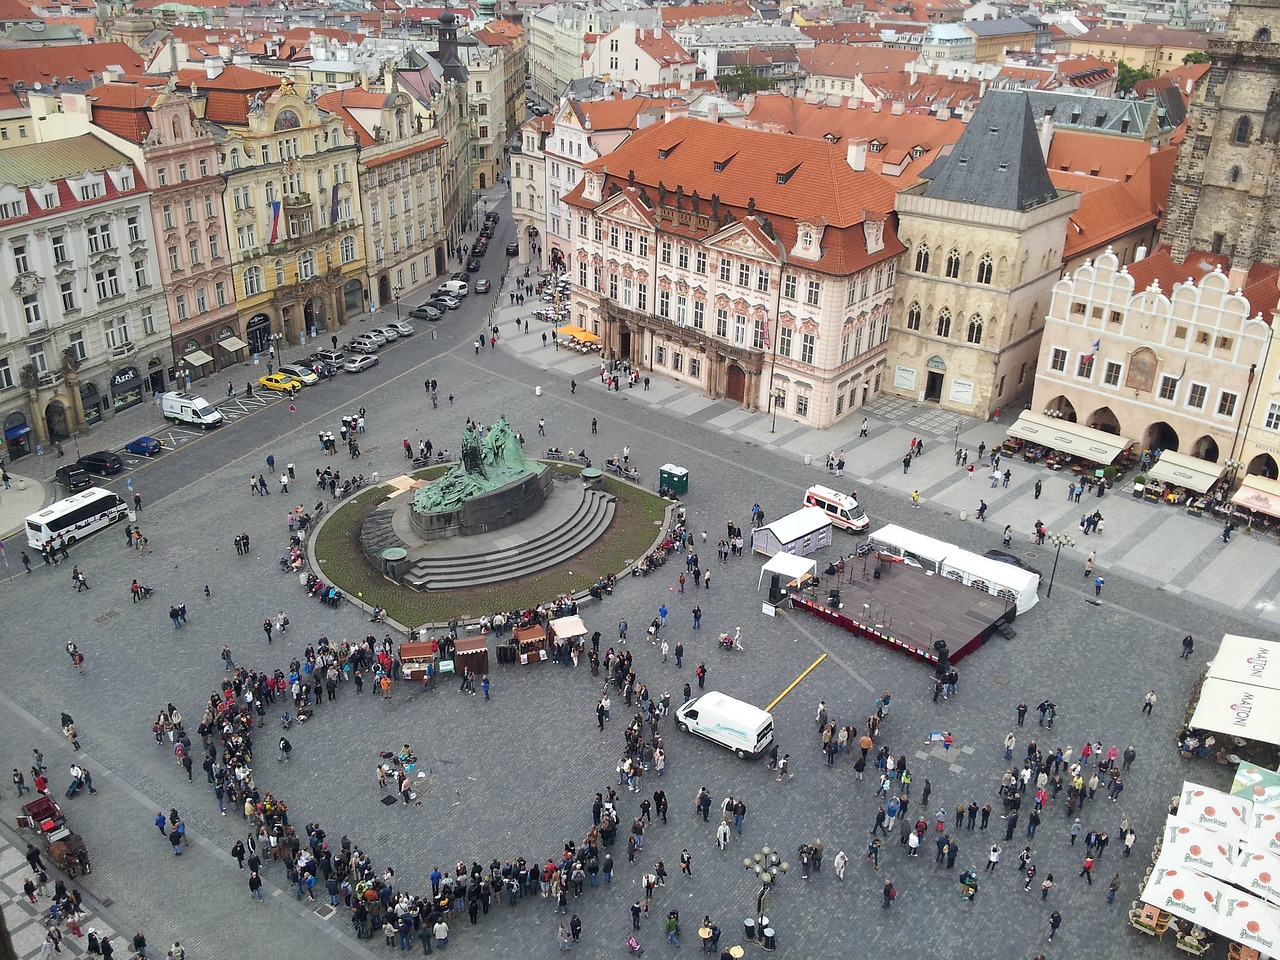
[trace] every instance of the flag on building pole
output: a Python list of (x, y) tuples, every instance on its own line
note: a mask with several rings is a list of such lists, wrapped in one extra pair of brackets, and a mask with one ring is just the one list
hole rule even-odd
[(267, 243), (272, 245), (280, 240), (280, 222), (282, 207), (282, 201), (271, 201), (270, 206), (271, 212)]
[(337, 183), (332, 184), (331, 205), (330, 225), (337, 225), (339, 218), (339, 187)]
[(1100, 350), (1100, 339), (1094, 341), (1094, 343), (1089, 351), (1083, 355), (1082, 359), (1087, 362), (1092, 361)]

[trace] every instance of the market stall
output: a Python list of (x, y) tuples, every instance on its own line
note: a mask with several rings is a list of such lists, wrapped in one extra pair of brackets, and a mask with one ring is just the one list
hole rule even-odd
[(461, 636), (455, 643), (454, 655), (455, 671), (460, 673), (465, 670), (471, 672), (478, 677), (489, 673), (489, 655), (487, 634), (480, 634), (473, 636)]
[(400, 645), (401, 674), (407, 679), (413, 681), (420, 681), (427, 676), (428, 670), (436, 672), (439, 650), (436, 640), (425, 641), (405, 642)]
[(541, 662), (548, 659), (548, 642), (546, 631), (539, 625), (534, 624), (527, 626), (514, 628), (513, 635), (516, 646), (516, 662), (522, 665)]
[(804, 507), (796, 511), (752, 530), (752, 548), (755, 553), (771, 555), (785, 553), (807, 556), (831, 544), (832, 523), (826, 511), (818, 507)]

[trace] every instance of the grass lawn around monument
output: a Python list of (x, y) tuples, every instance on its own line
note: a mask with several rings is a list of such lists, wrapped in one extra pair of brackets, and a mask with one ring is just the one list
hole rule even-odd
[[(577, 593), (588, 589), (597, 577), (620, 573), (647, 553), (663, 528), (664, 515), (671, 503), (623, 481), (605, 477), (603, 487), (617, 499), (614, 517), (606, 533), (569, 561), (522, 578), (465, 590), (439, 591), (416, 591), (388, 580), (366, 556), (359, 539), (364, 521), (387, 497), (390, 487), (384, 485), (362, 492), (333, 511), (320, 530), (313, 548), (321, 577), (368, 604), (386, 608), (389, 617), (409, 627), (445, 622), (453, 615), (462, 620), (502, 611), (527, 608), (553, 599), (561, 593)], [(449, 468), (445, 465), (413, 473), (414, 479), (433, 479)], [(578, 472), (577, 468), (557, 463), (552, 466), (558, 472)]]

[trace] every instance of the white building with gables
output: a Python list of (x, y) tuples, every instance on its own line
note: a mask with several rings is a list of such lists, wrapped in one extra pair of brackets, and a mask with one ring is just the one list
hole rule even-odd
[(881, 388), (896, 260), (903, 249), (892, 226), (893, 185), (866, 167), (866, 141), (841, 144), (743, 129), (691, 118), (679, 118), (638, 131), (605, 158), (586, 164), (582, 181), (566, 195), (573, 246), (569, 264), (574, 322), (603, 336), (607, 356), (629, 359), (636, 368), (694, 384), (713, 397), (732, 399), (750, 410), (768, 411), (820, 429), (854, 412)]

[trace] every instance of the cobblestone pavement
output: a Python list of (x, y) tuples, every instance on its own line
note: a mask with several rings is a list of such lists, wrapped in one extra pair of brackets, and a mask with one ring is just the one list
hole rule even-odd
[[(1209, 556), (1212, 543), (1187, 544), (1181, 528), (1108, 499), (1107, 584), (1098, 604), (1085, 586), (1079, 552), (1064, 553), (1053, 596), (1017, 622), (1017, 638), (994, 640), (962, 663), (959, 696), (933, 703), (927, 669), (797, 614), (764, 618), (753, 585), (758, 559), (713, 559), (715, 543), (728, 520), (744, 524), (758, 501), (770, 518), (797, 507), (804, 487), (823, 473), (784, 445), (766, 445), (729, 426), (733, 412), (714, 404), (683, 413), (673, 406), (605, 393), (583, 372), (539, 368), (541, 348), (474, 353), (477, 318), (458, 320), (385, 353), (378, 375), (343, 378), (303, 394), (294, 410), (273, 404), (134, 473), (148, 500), (139, 519), (153, 552), (129, 552), (118, 530), (108, 530), (72, 550), (92, 588), (70, 591), (66, 566), (11, 577), (0, 597), (0, 614), (10, 626), (0, 750), (24, 770), (32, 746), (44, 749), (60, 797), (72, 753), (57, 731), (58, 712), (69, 711), (100, 794), (66, 801), (66, 811), (95, 854), (95, 872), (81, 886), (121, 917), (114, 930), (143, 928), (154, 946), (180, 938), (195, 960), (214, 955), (343, 957), (384, 951), (381, 941), (356, 942), (343, 915), (295, 901), (267, 868), (274, 896), (259, 907), (226, 851), (243, 831), (234, 811), (222, 818), (198, 770), (193, 784), (148, 729), (157, 709), (170, 700), (191, 717), (222, 675), (218, 651), (228, 643), (238, 663), (278, 667), (321, 633), (333, 639), (363, 637), (367, 624), (353, 607), (333, 611), (305, 599), (276, 563), (287, 534), (283, 514), (313, 489), (303, 480), (290, 496), (249, 497), (246, 482), (270, 453), (305, 477), (321, 464), (314, 435), (340, 413), (366, 406), (370, 425), (359, 465), (337, 458), (340, 467), (389, 474), (401, 464), (400, 438), (456, 444), (463, 416), (489, 421), (506, 412), (536, 453), (535, 421), (548, 420), (546, 444), (587, 447), (594, 460), (629, 445), (646, 481), (668, 460), (691, 468), (690, 525), (711, 541), (700, 549), (713, 589), (677, 593), (675, 564), (643, 579), (626, 578), (605, 602), (583, 606), (584, 620), (615, 644), (618, 617), (626, 617), (641, 678), (677, 701), (698, 662), (706, 662), (709, 687), (764, 705), (778, 697), (821, 654), (828, 655), (773, 709), (782, 750), (790, 751), (795, 779), (780, 783), (762, 765), (667, 730), (669, 823), (653, 826), (640, 861), (570, 904), (586, 928), (578, 951), (587, 956), (621, 956), (642, 867), (662, 858), (671, 876), (639, 936), (649, 952), (660, 955), (664, 914), (679, 908), (688, 943), (703, 913), (724, 930), (722, 945), (736, 942), (759, 887), (741, 863), (764, 843), (783, 851), (793, 864), (767, 905), (782, 954), (809, 957), (848, 956), (851, 939), (891, 944), (901, 957), (1151, 956), (1174, 948), (1133, 934), (1125, 923), (1167, 801), (1185, 777), (1223, 788), (1227, 768), (1179, 760), (1173, 743), (1196, 669), (1224, 631), (1255, 632), (1257, 623), (1175, 580), (1164, 590), (1130, 571), (1186, 550), (1194, 563)], [(493, 701), (462, 695), (449, 682), (428, 693), (399, 688), (389, 702), (345, 688), (295, 735), (293, 762), (279, 765), (263, 748), (256, 762), (262, 785), (287, 799), (296, 824), (316, 820), (335, 836), (348, 833), (379, 864), (394, 864), (398, 883), (420, 890), (431, 867), (465, 859), (548, 856), (590, 826), (590, 797), (612, 782), (627, 712), (615, 697), (614, 718), (603, 735), (594, 724), (600, 684), (586, 669), (495, 667)], [(889, 843), (878, 872), (863, 859), (875, 809), (873, 781), (857, 782), (847, 756), (828, 768), (812, 721), (820, 698), (835, 719), (862, 727), (879, 692), (893, 691), (882, 740), (912, 763), (916, 803), (927, 778), (932, 793), (925, 813), (973, 799), (997, 805), (1004, 738), (1019, 700), (1059, 704), (1054, 730), (1017, 730), (1019, 752), (1037, 735), (1042, 745), (1134, 744), (1139, 754), (1121, 804), (1100, 797), (1085, 808), (1084, 824), (1116, 834), (1124, 812), (1139, 833), (1138, 854), (1121, 857), (1113, 842), (1088, 885), (1077, 876), (1084, 853), (1067, 842), (1069, 821), (1054, 804), (1031, 845), (1039, 873), (1057, 880), (1047, 904), (1023, 891), (1015, 855), (1027, 841), (1022, 823), (994, 875), (982, 874), (978, 900), (959, 900), (959, 869), (979, 864), (1002, 822), (960, 834), (957, 870)], [(910, 480), (935, 474), (921, 511), (911, 511), (896, 477), (870, 458), (853, 473), (874, 523), (903, 522), (979, 551), (998, 542), (1005, 504), (983, 525), (957, 519), (970, 496), (948, 491), (943, 448), (926, 451)], [(474, 929), (462, 917), (448, 950), (460, 956), (551, 955), (558, 918), (541, 900), (497, 908)], [(373, 773), (378, 751), (411, 742), (422, 759), (421, 806), (384, 806)], [(695, 791), (742, 797), (749, 806), (744, 835), (720, 850), (693, 808)], [(672, 611), (666, 635), (688, 647), (683, 671), (643, 640), (643, 627), (664, 601)], [(180, 859), (154, 833), (155, 811), (176, 805), (190, 825), (194, 846)], [(801, 843), (821, 837), (827, 853), (822, 872), (803, 879), (793, 853)], [(293, 624), (269, 648), (259, 630), (263, 617), (284, 608)], [(456, 406), (432, 410), (420, 393), (423, 378), (436, 376)], [(1254, 544), (1233, 542), (1237, 577), (1261, 577), (1252, 570)], [(714, 644), (716, 632), (742, 626), (745, 651), (725, 653)], [(88, 656), (83, 677), (69, 664), (62, 646), (73, 637)], [(157, 589), (155, 598), (134, 606), (127, 593), (134, 576)], [(170, 602), (187, 602), (190, 622), (176, 631), (166, 617)], [(1198, 637), (1196, 662), (1178, 659), (1178, 640), (1187, 631)], [(951, 730), (956, 743), (948, 755), (927, 744), (932, 730)], [(1050, 909), (1060, 909), (1065, 924), (1053, 944), (1044, 944)], [(1123, 884), (1116, 904), (1105, 904), (1106, 883), (1117, 870)], [(247, 531), (253, 538), (252, 556), (239, 558), (232, 537)], [(682, 848), (692, 852), (694, 880), (675, 869)], [(1152, 718), (1138, 714), (1145, 690), (1159, 693)], [(843, 882), (830, 862), (841, 849), (852, 861)], [(880, 886), (892, 878), (900, 897), (884, 910)], [(19, 806), (7, 787), (0, 812), (9, 824)], [(705, 610), (702, 631), (690, 630), (689, 608)], [(22, 871), (0, 870), (10, 897)]]

